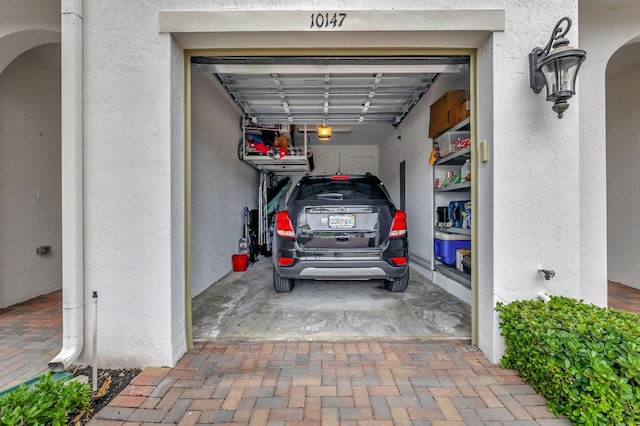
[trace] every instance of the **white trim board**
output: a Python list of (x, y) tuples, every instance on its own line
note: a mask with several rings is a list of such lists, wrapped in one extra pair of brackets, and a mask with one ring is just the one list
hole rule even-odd
[(352, 10), (310, 11), (159, 11), (159, 27), (161, 33), (173, 33), (196, 32), (202, 33), (217, 32), (289, 32), (293, 31), (316, 32), (389, 31), (461, 31), (505, 31), (505, 10), (396, 10), (390, 11)]

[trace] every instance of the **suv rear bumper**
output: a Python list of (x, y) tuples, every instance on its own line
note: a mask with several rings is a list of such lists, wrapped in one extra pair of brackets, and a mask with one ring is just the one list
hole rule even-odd
[(279, 275), (284, 278), (299, 279), (303, 279), (330, 280), (335, 279), (354, 280), (377, 279), (394, 279), (399, 278), (405, 274), (408, 269), (408, 264), (400, 266), (394, 266), (383, 260), (347, 260), (343, 259), (335, 260), (306, 260), (300, 259), (291, 266), (284, 267), (277, 264), (277, 258), (274, 256), (274, 267)]

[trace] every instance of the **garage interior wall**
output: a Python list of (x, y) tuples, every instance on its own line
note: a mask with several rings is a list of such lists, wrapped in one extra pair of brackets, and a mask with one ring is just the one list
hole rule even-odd
[[(378, 176), (379, 164), (379, 144), (382, 140), (362, 135), (360, 125), (355, 125), (352, 133), (345, 135), (338, 135), (343, 138), (347, 138), (351, 140), (352, 144), (342, 144), (318, 142), (312, 143), (311, 146), (313, 153), (315, 168), (309, 173), (315, 175), (331, 175), (335, 174), (339, 171), (344, 174), (355, 174), (369, 172)], [(365, 164), (370, 164), (372, 167), (366, 167), (367, 171), (351, 167), (354, 163)], [(301, 175), (297, 173), (292, 180), (293, 185)], [(384, 125), (373, 125), (379, 130)], [(357, 162), (359, 159), (364, 159), (368, 161)], [(332, 140), (336, 137), (332, 135)]]
[(638, 225), (636, 212), (640, 211), (640, 174), (640, 140), (639, 136), (640, 108), (640, 66), (636, 66), (621, 73), (607, 76), (606, 91), (607, 149), (606, 153), (607, 171), (607, 217), (608, 279), (640, 289), (640, 264), (637, 259), (640, 252), (640, 229)]
[(237, 149), (242, 135), (240, 124), (241, 116), (228, 97), (201, 72), (191, 72), (192, 100), (191, 112), (192, 128), (192, 202), (191, 206), (192, 234), (192, 297), (196, 296), (232, 270), (232, 255), (238, 252), (238, 240), (243, 236), (244, 206), (253, 209), (257, 207), (258, 181), (258, 173), (254, 168), (238, 159)]
[[(43, 45), (27, 51), (10, 63), (0, 74), (0, 275), (0, 308), (8, 306), (60, 289), (62, 284), (61, 255), (60, 122), (60, 43)], [(51, 246), (51, 254), (37, 256), (36, 248), (40, 246)]]

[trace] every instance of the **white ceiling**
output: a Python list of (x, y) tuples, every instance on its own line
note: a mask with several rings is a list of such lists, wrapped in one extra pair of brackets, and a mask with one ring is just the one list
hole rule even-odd
[(399, 124), (441, 73), (456, 73), (468, 68), (469, 60), (467, 56), (437, 56), (431, 57), (238, 57), (192, 57), (192, 66), (216, 78), (248, 118), (258, 123), (281, 124), (369, 124), (376, 123)]

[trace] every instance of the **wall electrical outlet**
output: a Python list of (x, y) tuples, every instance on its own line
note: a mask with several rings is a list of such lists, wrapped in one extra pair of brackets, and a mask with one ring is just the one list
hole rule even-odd
[(47, 245), (48, 246), (43, 246), (37, 247), (36, 251), (37, 255), (46, 255), (51, 253), (51, 246)]

